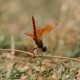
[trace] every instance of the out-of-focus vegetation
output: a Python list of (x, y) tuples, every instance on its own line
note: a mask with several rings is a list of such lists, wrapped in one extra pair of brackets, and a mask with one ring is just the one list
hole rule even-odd
[(80, 1), (78, 0), (77, 1), (73, 0), (54, 0), (51, 1), (47, 0), (38, 0), (36, 3), (36, 0), (17, 0), (11, 0), (3, 1), (5, 0), (0, 0), (0, 47), (3, 48), (10, 48), (10, 35), (13, 34), (14, 36), (15, 41), (15, 45), (17, 48), (24, 49), (28, 50), (27, 49), (29, 46), (32, 49), (31, 47), (35, 47), (34, 43), (31, 38), (25, 36), (24, 33), (26, 32), (30, 32), (32, 31), (32, 27), (31, 16), (33, 15), (35, 18), (37, 26), (43, 27), (43, 26), (49, 22), (53, 21), (51, 20), (56, 20), (58, 22), (58, 26), (46, 37), (44, 39), (44, 44), (47, 45), (49, 53), (51, 53), (53, 55), (61, 55), (73, 57), (78, 56), (80, 55), (79, 53), (80, 51), (80, 18)]
[(29, 58), (25, 58), (27, 59), (19, 57), (15, 57), (15, 59), (13, 63), (13, 66), (10, 62), (9, 64), (10, 60), (8, 59), (6, 59), (6, 63), (5, 64), (5, 59), (0, 60), (0, 67), (1, 65), (0, 70), (0, 79), (5, 80), (79, 80), (80, 78), (80, 66), (79, 62), (68, 61), (64, 62), (63, 62), (60, 60), (57, 62), (52, 59), (48, 59), (36, 58), (33, 59)]
[[(36, 46), (33, 40), (30, 38), (24, 35), (25, 32), (32, 32), (32, 23), (31, 19), (32, 15), (33, 15), (36, 21), (36, 25), (42, 27), (46, 24), (48, 23), (52, 23), (55, 21), (59, 22), (58, 23), (57, 27), (53, 30), (45, 37), (43, 38), (44, 44), (45, 45), (47, 46), (48, 50), (44, 55), (48, 54), (51, 55), (58, 55), (72, 57), (79, 57), (80, 55), (80, 0), (39, 0), (0, 0), (0, 49), (8, 49), (6, 48), (13, 49), (18, 49), (28, 51), (32, 51)], [(18, 54), (21, 56), (14, 56), (15, 61), (9, 57), (11, 56), (6, 54), (10, 54), (10, 52), (0, 51), (0, 58), (1, 58), (0, 63), (0, 76), (1, 80), (5, 80), (3, 79), (9, 80), (7, 79), (14, 80), (18, 79), (23, 80), (54, 80), (52, 79), (59, 80), (74, 80), (76, 76), (76, 79), (79, 80), (80, 78), (78, 78), (80, 74), (80, 66), (79, 64), (72, 61), (69, 62), (63, 61), (64, 63), (61, 61), (58, 63), (51, 59), (50, 60), (44, 59), (44, 60), (40, 58), (36, 60), (31, 57), (29, 58), (24, 54), (16, 53), (16, 55)], [(28, 60), (24, 59), (26, 58), (22, 59), (22, 56), (26, 56)], [(2, 58), (1, 55), (1, 53), (4, 57), (6, 55), (8, 59), (4, 58), (6, 57)], [(16, 57), (19, 59), (15, 59)], [(12, 52), (13, 54), (15, 53), (13, 52)], [(7, 68), (5, 67), (6, 65), (7, 67)], [(65, 64), (67, 65), (64, 65)], [(32, 74), (34, 75), (31, 75)]]

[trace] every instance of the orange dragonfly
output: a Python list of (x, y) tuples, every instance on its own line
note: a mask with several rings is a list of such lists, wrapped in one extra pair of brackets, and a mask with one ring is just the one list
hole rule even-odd
[[(33, 33), (26, 33), (26, 35), (32, 37), (34, 40), (37, 46), (37, 48), (34, 48), (34, 50), (37, 49), (37, 54), (42, 54), (42, 52), (46, 52), (47, 50), (46, 46), (43, 45), (42, 36), (44, 36), (48, 34), (54, 27), (52, 27), (52, 26), (48, 24), (46, 25), (42, 28), (37, 28), (36, 26), (34, 17), (32, 15), (32, 19), (33, 29)], [(56, 23), (55, 26), (57, 25)]]

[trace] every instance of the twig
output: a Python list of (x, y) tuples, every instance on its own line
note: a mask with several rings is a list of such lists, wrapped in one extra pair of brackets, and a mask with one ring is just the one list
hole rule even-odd
[(34, 57), (39, 57), (50, 58), (57, 58), (62, 59), (71, 60), (75, 61), (80, 62), (80, 60), (79, 59), (66, 57), (60, 56), (49, 56), (45, 55), (43, 56), (36, 56)]
[[(44, 55), (38, 56), (40, 55), (35, 55), (35, 56), (35, 57), (48, 58), (54, 58), (63, 59), (75, 61), (80, 62), (80, 60), (75, 58), (64, 57), (60, 56), (56, 56)], [(18, 52), (27, 54), (31, 56), (34, 56), (34, 55), (33, 53), (21, 50), (15, 50), (15, 52)], [(0, 49), (0, 51), (3, 50), (7, 51), (11, 51), (11, 49)]]
[[(23, 53), (27, 54), (31, 56), (34, 56), (34, 54), (26, 51), (20, 50), (16, 50), (16, 49), (13, 51)], [(0, 49), (0, 51), (11, 51), (11, 49)]]

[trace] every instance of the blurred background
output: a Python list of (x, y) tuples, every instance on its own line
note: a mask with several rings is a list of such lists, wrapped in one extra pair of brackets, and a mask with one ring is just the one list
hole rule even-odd
[(44, 52), (45, 56), (46, 54), (53, 55), (59, 55), (72, 57), (76, 57), (80, 56), (80, 0), (0, 0), (0, 48), (3, 49), (11, 48), (11, 44), (12, 42), (15, 47), (15, 49), (25, 50), (26, 51), (30, 51), (34, 48), (36, 47), (36, 46), (32, 38), (28, 37), (23, 34), (26, 32), (32, 32), (32, 21), (31, 19), (32, 15), (33, 15), (36, 21), (36, 25), (42, 27), (48, 23), (49, 23), (54, 20), (58, 22), (58, 24), (56, 28), (50, 32), (47, 36), (43, 38), (44, 44), (45, 45), (47, 46), (48, 50), (45, 54)]

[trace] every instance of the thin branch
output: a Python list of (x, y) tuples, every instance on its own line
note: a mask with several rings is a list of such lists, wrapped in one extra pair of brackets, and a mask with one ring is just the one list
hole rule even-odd
[[(13, 51), (23, 53), (27, 54), (31, 56), (34, 56), (34, 54), (26, 51), (20, 50), (16, 50), (16, 49)], [(11, 51), (11, 49), (0, 49), (0, 51)]]
[[(60, 56), (56, 56), (44, 55), (38, 56), (40, 55), (35, 55), (35, 56), (35, 57), (48, 58), (54, 58), (63, 59), (75, 61), (80, 62), (80, 60), (75, 58), (64, 57)], [(15, 52), (18, 52), (27, 54), (31, 56), (34, 56), (34, 55), (33, 53), (21, 50), (15, 50)], [(3, 50), (7, 51), (11, 51), (11, 49), (0, 49), (0, 51)]]
[(43, 56), (34, 56), (37, 57), (49, 58), (55, 58), (62, 59), (71, 60), (75, 61), (80, 62), (80, 60), (79, 59), (66, 57), (60, 56), (51, 56), (45, 55)]

